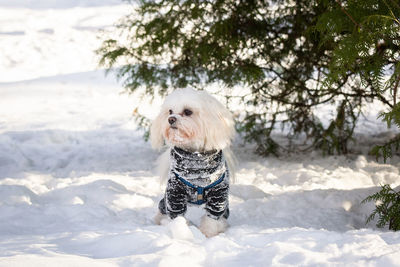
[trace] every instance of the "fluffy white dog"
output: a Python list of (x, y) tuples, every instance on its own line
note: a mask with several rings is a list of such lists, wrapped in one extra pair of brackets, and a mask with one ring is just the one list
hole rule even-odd
[(155, 218), (155, 223), (160, 224), (163, 219), (172, 219), (184, 215), (187, 209), (187, 204), (205, 205), (206, 215), (201, 218), (200, 230), (208, 237), (214, 236), (228, 228), (227, 220), (229, 213), (228, 197), (229, 187), (229, 182), (233, 177), (233, 161), (229, 149), (234, 133), (234, 123), (231, 113), (217, 100), (206, 92), (189, 89), (179, 89), (167, 96), (159, 114), (152, 123), (150, 134), (150, 138), (153, 148), (160, 149), (166, 144), (169, 148), (160, 158), (158, 162), (159, 172), (163, 179), (168, 180), (165, 195), (159, 204), (159, 211)]

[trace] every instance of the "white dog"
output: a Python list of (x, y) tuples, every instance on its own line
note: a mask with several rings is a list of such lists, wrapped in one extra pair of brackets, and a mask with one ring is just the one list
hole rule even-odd
[(179, 89), (167, 96), (159, 114), (152, 123), (150, 134), (150, 138), (153, 148), (160, 149), (166, 144), (169, 148), (160, 158), (158, 166), (162, 178), (167, 180), (166, 194), (159, 204), (159, 211), (154, 221), (159, 225), (164, 218), (173, 219), (178, 216), (182, 216), (186, 213), (188, 203), (200, 205), (205, 204), (206, 215), (201, 218), (200, 229), (208, 238), (226, 230), (228, 225), (226, 220), (229, 215), (228, 195), (229, 189), (229, 180), (233, 178), (232, 162), (229, 149), (234, 133), (234, 123), (231, 113), (216, 99), (204, 91), (198, 91), (190, 89)]

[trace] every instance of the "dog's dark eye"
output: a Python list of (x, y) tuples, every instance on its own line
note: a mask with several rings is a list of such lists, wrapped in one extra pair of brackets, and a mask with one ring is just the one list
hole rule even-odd
[(189, 116), (193, 114), (193, 112), (192, 111), (188, 109), (184, 109), (183, 113), (184, 113), (185, 116)]
[(172, 110), (169, 110), (169, 113), (170, 115), (174, 113), (173, 112)]

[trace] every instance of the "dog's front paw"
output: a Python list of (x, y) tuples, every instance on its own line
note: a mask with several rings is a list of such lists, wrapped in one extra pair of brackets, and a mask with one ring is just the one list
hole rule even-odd
[(208, 216), (204, 215), (201, 220), (201, 223), (199, 228), (202, 233), (207, 237), (210, 237), (215, 236), (220, 233), (224, 232), (228, 227), (229, 226), (225, 218), (221, 217), (221, 218), (217, 220), (213, 219)]
[(160, 225), (164, 225), (170, 222), (171, 220), (168, 215), (160, 213), (159, 211), (154, 218), (154, 220), (155, 224)]

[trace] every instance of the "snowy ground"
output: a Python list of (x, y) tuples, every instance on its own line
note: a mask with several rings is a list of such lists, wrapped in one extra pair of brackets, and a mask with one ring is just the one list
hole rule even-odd
[[(142, 133), (136, 130), (130, 114), (139, 101), (134, 97), (119, 93), (123, 90), (111, 77), (105, 78), (102, 70), (97, 70), (93, 50), (98, 46), (97, 29), (106, 29), (118, 18), (129, 11), (128, 7), (114, 0), (36, 1), (23, 0), (11, 1), (0, 0), (0, 266), (236, 266), (333, 265), (370, 266), (400, 266), (400, 234), (376, 229), (373, 224), (365, 225), (365, 217), (373, 210), (373, 205), (360, 205), (360, 201), (386, 183), (396, 186), (400, 185), (398, 160), (393, 160), (391, 164), (382, 164), (367, 156), (351, 155), (346, 157), (294, 156), (288, 159), (260, 158), (254, 155), (250, 147), (238, 144), (233, 147), (239, 159), (238, 182), (232, 186), (230, 228), (226, 233), (207, 239), (193, 226), (187, 226), (181, 219), (164, 226), (153, 225), (152, 219), (163, 190), (153, 168), (157, 155), (142, 138)], [(378, 130), (382, 125), (374, 121), (375, 113), (370, 113), (363, 125), (378, 136)], [(192, 208), (187, 216), (196, 224), (202, 214), (202, 209)]]

